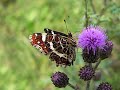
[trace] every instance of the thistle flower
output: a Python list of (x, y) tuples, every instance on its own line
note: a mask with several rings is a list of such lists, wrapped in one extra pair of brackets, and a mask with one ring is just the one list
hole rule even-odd
[[(101, 27), (95, 26), (96, 27), (92, 26), (88, 26), (87, 28), (83, 29), (82, 33), (79, 35), (78, 40), (78, 47), (80, 47), (84, 50), (82, 51), (85, 51), (85, 54), (89, 54), (87, 55), (88, 57), (86, 58), (94, 57), (92, 58), (91, 59), (95, 58), (94, 59), (96, 60), (91, 61), (90, 58), (88, 62), (88, 60), (85, 60), (85, 62), (92, 63), (96, 62), (98, 58), (97, 54), (98, 56), (99, 54), (99, 50), (102, 49), (104, 48), (102, 47), (104, 47), (106, 43), (105, 42), (107, 38), (107, 37), (104, 31)], [(84, 56), (83, 54), (83, 59), (85, 59)], [(89, 55), (90, 54), (92, 55)]]
[(94, 71), (92, 67), (85, 65), (87, 66), (82, 67), (79, 72), (80, 79), (82, 79), (86, 81), (89, 80), (91, 80), (94, 75), (95, 72)]
[(95, 26), (97, 27), (91, 26), (86, 27), (88, 28), (83, 29), (82, 33), (80, 34), (78, 38), (79, 38), (78, 41), (78, 47), (79, 45), (82, 49), (87, 48), (88, 50), (92, 50), (91, 49), (95, 52), (97, 49), (98, 48), (103, 48), (105, 46), (105, 42), (107, 38), (107, 37), (104, 31), (101, 27)]
[(98, 86), (97, 90), (112, 90), (112, 87), (111, 86), (108, 82), (104, 82), (102, 83)]
[(67, 86), (69, 82), (69, 79), (66, 74), (65, 74), (61, 72), (57, 72), (55, 73), (51, 76), (51, 80), (56, 87), (62, 88)]

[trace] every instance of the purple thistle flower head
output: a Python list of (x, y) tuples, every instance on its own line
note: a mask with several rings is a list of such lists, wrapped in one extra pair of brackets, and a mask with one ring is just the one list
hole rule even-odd
[(106, 43), (105, 42), (107, 38), (107, 37), (104, 31), (101, 27), (97, 26), (88, 26), (87, 28), (83, 29), (82, 33), (79, 35), (78, 40), (78, 47), (81, 47), (83, 49), (87, 48), (88, 52), (91, 50), (93, 50), (94, 54), (97, 49), (102, 49), (105, 45)]
[(96, 90), (112, 90), (112, 86), (107, 82), (102, 82), (97, 88)]
[(86, 65), (80, 69), (79, 73), (80, 79), (83, 79), (84, 81), (91, 80), (94, 75), (95, 72), (94, 71), (92, 67)]
[(59, 72), (54, 73), (51, 77), (51, 79), (54, 85), (59, 88), (63, 88), (67, 86), (69, 82), (69, 79), (65, 73)]
[(104, 48), (100, 50), (100, 56), (101, 60), (108, 58), (111, 54), (113, 47), (113, 45), (112, 41), (106, 41), (106, 46), (104, 46)]

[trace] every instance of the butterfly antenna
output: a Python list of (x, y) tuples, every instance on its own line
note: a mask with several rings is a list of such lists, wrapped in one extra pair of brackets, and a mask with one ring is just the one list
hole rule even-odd
[(64, 22), (67, 30), (67, 34), (69, 31), (67, 25), (67, 23), (65, 19)]

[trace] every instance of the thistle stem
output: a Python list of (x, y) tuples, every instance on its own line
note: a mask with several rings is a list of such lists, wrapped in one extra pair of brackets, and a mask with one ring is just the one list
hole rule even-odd
[(85, 0), (85, 12), (86, 24), (86, 29), (88, 25), (88, 17), (87, 8), (88, 10), (87, 4), (87, 0)]
[(89, 90), (90, 86), (90, 81), (91, 80), (87, 81), (86, 90)]
[[(87, 80), (86, 90), (90, 90), (90, 84), (91, 80), (89, 80), (88, 82)], [(92, 63), (89, 63), (89, 66), (92, 67)]]
[(94, 13), (95, 14), (96, 14), (95, 5), (94, 7), (93, 0), (90, 0), (90, 2), (92, 9)]
[[(86, 90), (90, 90), (90, 84), (91, 80), (89, 80), (88, 82), (87, 80)], [(99, 60), (96, 64), (94, 68), (94, 70), (95, 72), (97, 68), (101, 62), (100, 58)], [(92, 66), (92, 64), (89, 64), (89, 66)]]
[(74, 86), (75, 85), (71, 85), (73, 84), (68, 83), (68, 87), (69, 86), (75, 90), (79, 90), (79, 88)]
[(95, 71), (101, 62), (101, 60), (99, 59), (94, 68)]
[[(87, 2), (89, 1), (85, 0), (85, 12), (86, 24), (86, 29), (88, 25), (88, 15), (87, 10), (88, 12)], [(90, 82), (92, 80), (89, 80), (88, 82), (87, 80), (86, 90), (89, 90), (90, 88)], [(89, 65), (90, 66), (92, 67), (92, 64), (90, 62)]]

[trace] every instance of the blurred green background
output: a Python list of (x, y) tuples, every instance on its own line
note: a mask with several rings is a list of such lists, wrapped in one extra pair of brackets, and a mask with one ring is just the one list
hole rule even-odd
[[(85, 82), (79, 79), (78, 74), (79, 68), (84, 65), (80, 52), (77, 52), (77, 58), (75, 62), (74, 61), (74, 66), (65, 68), (61, 67), (56, 67), (54, 62), (51, 62), (48, 57), (47, 57), (31, 46), (28, 39), (29, 35), (35, 32), (44, 32), (43, 29), (45, 28), (49, 28), (60, 31), (66, 33), (67, 33), (66, 27), (65, 26), (64, 19), (66, 19), (69, 31), (70, 30), (73, 34), (75, 38), (77, 35), (82, 29), (85, 25), (85, 5), (84, 0), (0, 0), (0, 90), (72, 90), (71, 88), (67, 86), (66, 88), (61, 89), (54, 87), (54, 86), (51, 81), (50, 77), (54, 71), (62, 71), (66, 73), (70, 79), (70, 83), (74, 85), (78, 84), (81, 88), (81, 90), (84, 90)], [(112, 90), (120, 90), (120, 34), (120, 0), (88, 0), (88, 8), (89, 24), (99, 25), (105, 28), (107, 32), (107, 34), (114, 44), (114, 48), (111, 57), (102, 62), (99, 68), (102, 72), (102, 77), (101, 81), (95, 81), (95, 85), (97, 85), (102, 81), (107, 81), (112, 84), (112, 85), (114, 89)], [(93, 88), (90, 89), (93, 90)]]

